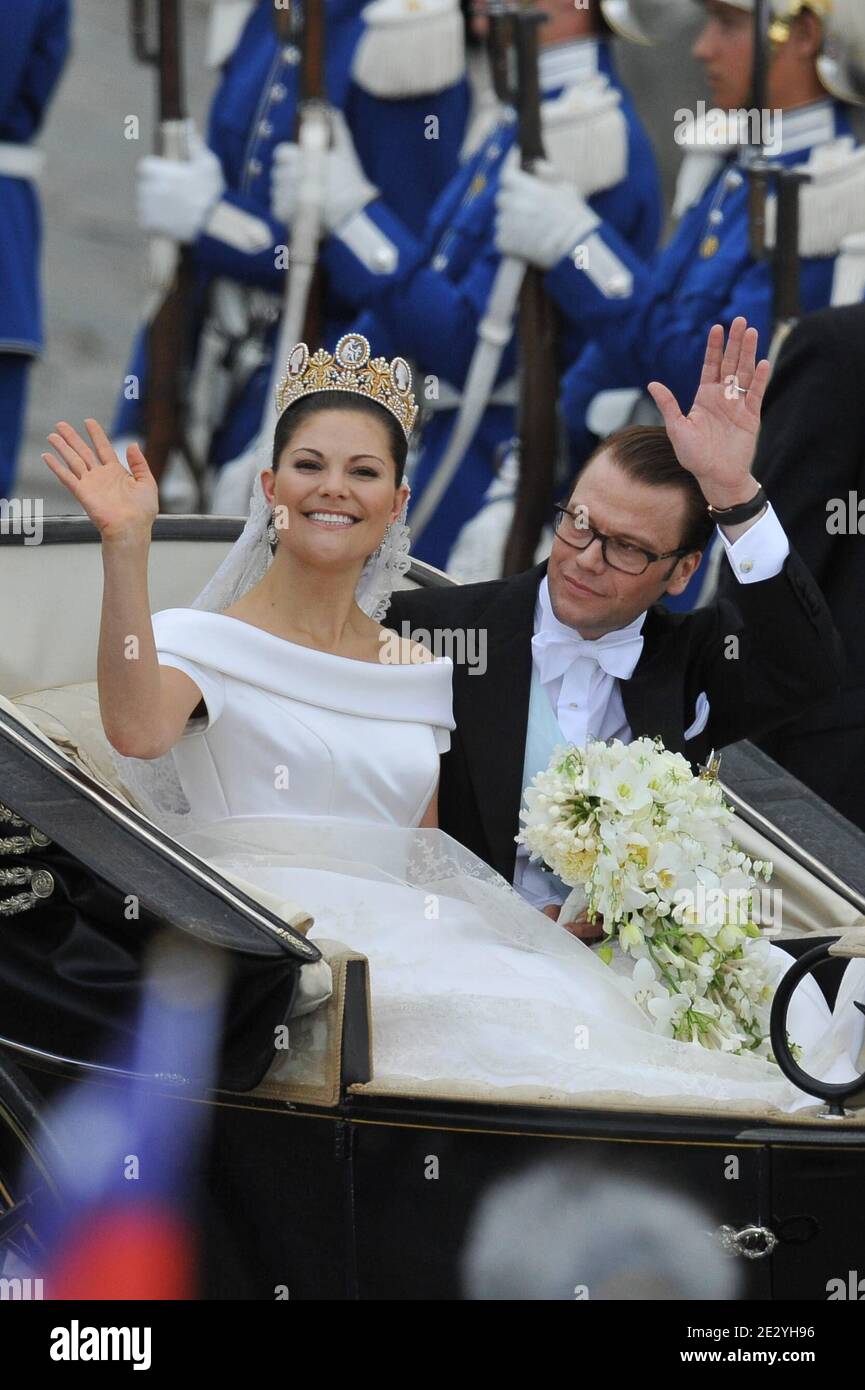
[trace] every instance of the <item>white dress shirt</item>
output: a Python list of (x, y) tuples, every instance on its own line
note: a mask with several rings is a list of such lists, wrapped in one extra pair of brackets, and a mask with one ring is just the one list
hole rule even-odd
[[(631, 677), (642, 652), (645, 611), (627, 626), (594, 641), (581, 638), (577, 631), (559, 622), (552, 609), (546, 575), (539, 588), (535, 609), (532, 645), (533, 668), (548, 696), (565, 740), (583, 748), (590, 737), (606, 740), (617, 738), (628, 744), (631, 740), (619, 683)], [(770, 504), (762, 517), (734, 543), (719, 528), (718, 532), (737, 580), (744, 584), (770, 579), (781, 572), (789, 552), (789, 540)], [(530, 863), (526, 846), (518, 845), (513, 886), (530, 904), (539, 908), (564, 901), (539, 863)], [(703, 726), (709, 714), (706, 701)]]

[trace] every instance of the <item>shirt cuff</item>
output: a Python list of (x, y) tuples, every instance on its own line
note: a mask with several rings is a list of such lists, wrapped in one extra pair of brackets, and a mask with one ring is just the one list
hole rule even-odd
[(565, 898), (557, 891), (551, 875), (542, 869), (538, 863), (532, 863), (527, 855), (517, 854), (513, 887), (529, 905), (541, 911), (548, 905), (561, 906)]
[(759, 582), (773, 578), (780, 574), (790, 551), (789, 541), (782, 525), (770, 502), (764, 515), (743, 535), (733, 542), (718, 527), (718, 533), (725, 548), (730, 565), (738, 582), (745, 584)]

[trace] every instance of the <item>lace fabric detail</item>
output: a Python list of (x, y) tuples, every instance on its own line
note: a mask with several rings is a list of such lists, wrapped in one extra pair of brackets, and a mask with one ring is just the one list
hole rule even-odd
[[(475, 1083), (483, 1076), (494, 1078), (496, 1087), (537, 1086), (539, 1075), (553, 1094), (601, 1093), (612, 1096), (723, 1101), (733, 1096), (739, 1101), (765, 1103), (787, 1112), (795, 1102), (796, 1092), (772, 1065), (757, 1058), (732, 1058), (644, 1033), (633, 1035), (562, 1005), (524, 999), (508, 999), (506, 1011), (501, 1000), (465, 992), (458, 999), (417, 995), (375, 998), (375, 1079), (380, 1085), (388, 1079)], [(581, 1047), (579, 1030), (586, 1030), (587, 1045)]]
[(390, 525), (379, 549), (367, 561), (356, 589), (356, 600), (360, 608), (374, 621), (381, 622), (386, 615), (393, 592), (410, 567), (410, 533), (407, 523), (407, 499), (396, 521)]
[(384, 883), (418, 890), (427, 900), (465, 904), (477, 909), (494, 933), (508, 944), (530, 952), (564, 958), (585, 954), (589, 965), (604, 976), (608, 969), (582, 944), (542, 914), (531, 908), (502, 876), (445, 832), (437, 829), (296, 817), (243, 817), (220, 821), (184, 834), (184, 842), (205, 858), (220, 857), (230, 864), (244, 864), (243, 875), (251, 878), (283, 868), (317, 869), (375, 883)]
[(112, 749), (117, 775), (135, 806), (166, 833), (176, 836), (191, 829), (196, 824), (170, 752), (157, 759), (145, 760), (123, 756)]

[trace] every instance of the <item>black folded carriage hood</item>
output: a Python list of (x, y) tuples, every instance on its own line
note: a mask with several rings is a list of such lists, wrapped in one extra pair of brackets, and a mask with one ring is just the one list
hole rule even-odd
[[(0, 804), (12, 814), (0, 820), (0, 871), (0, 906), (0, 1045), (92, 1067), (131, 1055), (150, 947), (160, 932), (184, 932), (201, 958), (218, 952), (229, 968), (218, 1083), (229, 1090), (248, 1090), (260, 1080), (274, 1057), (275, 1029), (289, 1017), (302, 965), (321, 959), (314, 945), (84, 773), (7, 712), (0, 709)], [(177, 1071), (167, 1054), (159, 1072), (169, 1078)], [(23, 910), (15, 906), (35, 896), (37, 900)], [(39, 891), (21, 894), (17, 882)], [(127, 909), (131, 898), (137, 903), (134, 916)]]

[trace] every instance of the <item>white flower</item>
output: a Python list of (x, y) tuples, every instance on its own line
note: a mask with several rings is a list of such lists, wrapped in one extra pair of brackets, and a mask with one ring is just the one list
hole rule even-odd
[(637, 769), (619, 766), (600, 770), (599, 774), (592, 784), (593, 792), (622, 814), (631, 815), (652, 803), (652, 796), (647, 777)]
[(644, 941), (644, 936), (638, 925), (631, 918), (621, 929), (619, 934), (622, 945), (625, 950), (636, 947), (642, 946)]
[(691, 1001), (686, 994), (670, 994), (666, 991), (660, 990), (647, 1001), (647, 1010), (654, 1022), (658, 1033), (668, 1037), (673, 1036), (677, 1025), (681, 1022), (682, 1016), (688, 1009)]

